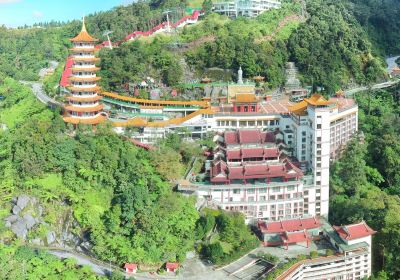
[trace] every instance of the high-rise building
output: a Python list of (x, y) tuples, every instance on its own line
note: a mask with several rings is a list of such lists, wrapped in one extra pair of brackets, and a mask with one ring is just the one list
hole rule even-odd
[(69, 78), (69, 88), (70, 94), (67, 98), (69, 103), (65, 106), (64, 110), (65, 112), (64, 121), (74, 125), (83, 124), (96, 125), (104, 121), (106, 117), (102, 111), (104, 106), (98, 102), (103, 98), (97, 94), (101, 90), (97, 83), (101, 78), (96, 76), (96, 72), (101, 70), (94, 64), (100, 60), (95, 57), (95, 42), (98, 40), (89, 35), (86, 29), (85, 23), (83, 19), (82, 30), (75, 38), (71, 39), (73, 46), (71, 50), (72, 54), (71, 59), (73, 62), (71, 69), (72, 74)]

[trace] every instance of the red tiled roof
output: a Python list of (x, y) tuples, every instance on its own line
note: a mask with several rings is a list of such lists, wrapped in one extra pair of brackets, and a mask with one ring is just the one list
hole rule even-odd
[(276, 141), (276, 137), (274, 132), (262, 132), (261, 135), (262, 138), (265, 143), (275, 143)]
[(242, 144), (261, 143), (261, 134), (259, 130), (240, 130), (238, 131), (240, 143)]
[(166, 264), (166, 268), (169, 269), (175, 270), (176, 269), (179, 267), (179, 263), (175, 263), (167, 262)]
[(228, 160), (237, 159), (241, 159), (241, 151), (240, 149), (238, 150), (228, 150), (227, 153), (227, 158)]
[(225, 132), (224, 136), (225, 140), (225, 143), (228, 145), (234, 144), (238, 144), (239, 142), (237, 135), (237, 132), (231, 131), (226, 131), (228, 132)]
[(279, 155), (279, 149), (275, 147), (276, 148), (268, 148), (264, 149), (264, 154), (265, 158), (277, 158)]
[(293, 219), (289, 220), (280, 221), (272, 222), (259, 221), (258, 226), (260, 230), (264, 233), (279, 233), (299, 231), (304, 230), (317, 228), (321, 226), (319, 219), (314, 217), (314, 218)]
[(222, 161), (218, 161), (218, 162), (213, 164), (211, 171), (211, 177), (217, 176), (217, 175), (221, 174), (226, 175), (227, 168), (226, 163)]
[(250, 166), (245, 166), (245, 175), (248, 176), (253, 176), (257, 175), (264, 176), (267, 174), (267, 166), (265, 165), (248, 165)]
[(333, 227), (340, 237), (345, 240), (352, 240), (369, 236), (374, 234), (377, 232), (372, 229), (363, 221), (361, 223), (348, 225), (344, 226), (335, 226)]
[(238, 179), (243, 179), (243, 172), (244, 168), (241, 166), (237, 167), (229, 167), (229, 179), (233, 180)]
[(72, 74), (71, 66), (72, 67), (74, 63), (74, 62), (72, 58), (74, 57), (70, 56), (69, 56), (66, 61), (66, 65), (65, 65), (63, 73), (61, 78), (60, 85), (60, 86), (65, 87), (67, 87), (69, 84), (69, 78)]
[(133, 270), (137, 269), (137, 264), (131, 263), (125, 263), (124, 268), (127, 269)]
[(284, 243), (289, 244), (304, 242), (308, 240), (308, 235), (305, 229), (302, 231), (290, 232), (286, 232), (281, 235), (281, 239)]
[(262, 158), (264, 154), (264, 149), (261, 147), (257, 148), (245, 148), (241, 149), (242, 153), (242, 158)]

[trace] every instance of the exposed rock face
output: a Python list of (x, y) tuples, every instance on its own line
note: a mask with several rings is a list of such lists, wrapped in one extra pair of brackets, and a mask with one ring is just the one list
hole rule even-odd
[(32, 198), (26, 195), (22, 195), (17, 197), (12, 200), (13, 205), (12, 210), (13, 215), (10, 216), (4, 219), (5, 221), (5, 226), (10, 228), (15, 235), (19, 238), (25, 240), (27, 236), (29, 230), (33, 228), (37, 224), (41, 223), (40, 214), (38, 218), (35, 219), (33, 215), (38, 213), (35, 213), (35, 209), (37, 209), (37, 198)]
[(56, 240), (56, 236), (55, 232), (51, 231), (52, 232), (48, 232), (46, 236), (47, 244), (49, 245), (53, 244)]
[[(50, 225), (45, 222), (42, 217), (44, 210), (36, 198), (25, 195), (21, 195), (12, 199), (12, 214), (4, 219), (6, 227), (10, 229), (17, 237), (23, 240), (39, 246), (51, 246), (87, 251), (91, 250), (91, 245), (88, 241), (84, 242), (81, 237), (72, 233), (72, 229), (79, 227), (79, 226), (73, 217), (72, 211), (68, 210), (63, 214), (58, 223), (54, 225)], [(51, 229), (46, 235), (41, 238), (38, 237), (28, 240), (28, 235), (30, 231), (34, 231), (40, 225)]]
[(29, 202), (33, 202), (31, 203), (34, 204), (36, 203), (36, 199), (35, 198), (31, 198), (26, 195), (22, 195), (17, 198), (17, 202), (16, 204), (21, 210), (27, 207)]

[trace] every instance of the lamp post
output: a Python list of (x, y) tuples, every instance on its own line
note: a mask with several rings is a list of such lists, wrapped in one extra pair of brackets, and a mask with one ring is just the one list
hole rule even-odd
[(109, 36), (112, 32), (113, 34), (113, 31), (110, 31), (108, 30), (104, 32), (103, 36), (106, 36), (108, 41), (109, 47), (112, 51), (113, 47)]
[(163, 14), (166, 14), (167, 20), (167, 31), (169, 34), (170, 30), (170, 26), (169, 17), (169, 13), (171, 13), (171, 10), (166, 10), (168, 11), (164, 11)]

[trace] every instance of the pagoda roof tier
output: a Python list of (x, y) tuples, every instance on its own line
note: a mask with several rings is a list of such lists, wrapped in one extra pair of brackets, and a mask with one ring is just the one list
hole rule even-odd
[(65, 122), (73, 124), (86, 124), (95, 125), (104, 122), (107, 118), (107, 117), (102, 115), (98, 115), (91, 118), (80, 118), (68, 116), (63, 118)]
[(95, 82), (101, 80), (101, 77), (83, 77), (73, 76), (69, 77), (69, 79), (71, 82)]
[(261, 221), (258, 222), (258, 227), (262, 233), (272, 234), (289, 232), (293, 232), (306, 230), (318, 228), (322, 225), (320, 220), (315, 217), (310, 218), (303, 218), (278, 221), (271, 222)]
[(102, 68), (96, 67), (84, 67), (80, 68), (78, 67), (75, 67), (71, 68), (71, 71), (74, 72), (78, 72), (82, 71), (89, 72), (95, 72), (100, 70)]
[(96, 62), (100, 61), (100, 58), (94, 57), (83, 57), (75, 56), (71, 59), (74, 61), (90, 62)]
[(99, 105), (92, 107), (85, 107), (69, 105), (65, 106), (65, 110), (75, 112), (97, 112), (103, 110), (104, 106), (105, 105), (100, 104)]
[(102, 97), (97, 95), (98, 96), (82, 96), (76, 95), (74, 96), (67, 96), (66, 99), (70, 100), (68, 101), (85, 102), (89, 102), (98, 101), (102, 99)]
[(101, 88), (100, 86), (91, 87), (87, 88), (88, 87), (83, 88), (71, 86), (67, 88), (72, 92), (98, 92), (102, 89)]
[(78, 53), (81, 52), (95, 52), (96, 50), (94, 46), (93, 47), (87, 48), (76, 48), (76, 47), (68, 49), (70, 50), (70, 51)]
[(96, 42), (99, 40), (88, 34), (85, 24), (85, 20), (83, 19), (81, 32), (75, 37), (70, 40), (73, 42)]

